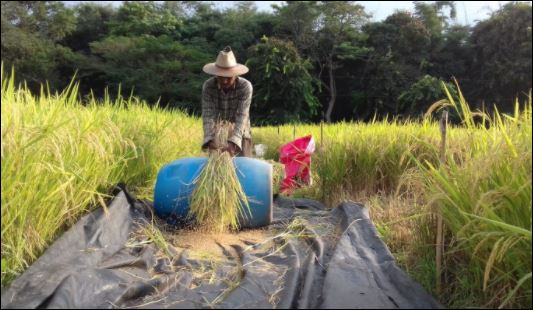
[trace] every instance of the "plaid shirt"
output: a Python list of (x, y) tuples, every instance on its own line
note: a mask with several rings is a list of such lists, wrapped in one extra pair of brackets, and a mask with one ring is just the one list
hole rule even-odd
[(228, 141), (232, 142), (242, 150), (242, 138), (251, 138), (249, 111), (253, 89), (252, 84), (247, 80), (241, 77), (237, 78), (233, 88), (226, 93), (219, 86), (215, 76), (203, 83), (202, 96), (202, 111), (204, 138), (201, 149), (205, 149), (210, 141), (214, 139), (214, 126), (217, 121), (225, 120), (234, 123), (234, 129)]

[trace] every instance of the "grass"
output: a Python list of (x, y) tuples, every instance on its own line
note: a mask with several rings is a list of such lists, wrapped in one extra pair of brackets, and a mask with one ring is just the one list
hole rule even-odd
[[(443, 104), (463, 122), (448, 128), (446, 164), (439, 164), (440, 133), (437, 123), (429, 117), (422, 121), (387, 119), (364, 123), (344, 123), (253, 128), (254, 142), (268, 145), (266, 160), (277, 160), (279, 147), (295, 137), (311, 134), (316, 138), (317, 150), (312, 159), (313, 186), (298, 191), (296, 195), (321, 200), (331, 207), (344, 200), (362, 201), (370, 207), (370, 214), (380, 233), (404, 269), (435, 295), (435, 209), (442, 214), (445, 224), (445, 249), (443, 265), (443, 290), (437, 298), (448, 307), (478, 307), (529, 308), (531, 304), (531, 220), (532, 161), (531, 101), (517, 105), (514, 115), (484, 115), (471, 112), (463, 97), (458, 102), (444, 101), (434, 107), (434, 117)], [(49, 94), (44, 88), (38, 96), (14, 84), (13, 79), (5, 76), (2, 69), (1, 144), (2, 177), (2, 287), (7, 284), (30, 265), (54, 239), (90, 210), (105, 204), (109, 190), (116, 182), (125, 182), (141, 198), (152, 198), (156, 175), (161, 166), (177, 158), (201, 155), (202, 128), (201, 120), (178, 111), (164, 111), (156, 107), (152, 108), (133, 97), (111, 99), (109, 95), (99, 101), (89, 98), (81, 105), (75, 83), (61, 93)]]

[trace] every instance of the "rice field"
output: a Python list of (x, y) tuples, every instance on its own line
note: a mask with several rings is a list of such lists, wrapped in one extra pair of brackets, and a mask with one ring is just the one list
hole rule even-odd
[[(402, 267), (448, 307), (474, 307), (531, 308), (532, 131), (531, 102), (517, 103), (514, 115), (482, 115), (471, 112), (463, 97), (459, 102), (442, 102), (424, 121), (375, 120), (369, 123), (305, 124), (252, 128), (253, 142), (268, 145), (266, 160), (276, 160), (280, 146), (296, 137), (313, 134), (318, 148), (312, 158), (312, 186), (297, 191), (295, 195), (317, 199), (332, 207), (344, 200), (363, 201), (370, 209), (370, 214), (378, 230)], [(44, 87), (39, 94), (33, 94), (17, 84), (2, 71), (1, 118), (1, 219), (2, 235), (1, 282), (3, 287), (29, 266), (61, 233), (90, 210), (104, 205), (114, 184), (124, 182), (138, 197), (151, 199), (158, 170), (162, 165), (180, 157), (205, 156), (200, 149), (202, 138), (201, 120), (178, 111), (163, 110), (131, 97), (95, 99), (90, 97), (80, 101), (75, 82), (61, 93), (50, 94)], [(442, 215), (444, 226), (444, 245), (440, 289), (436, 289), (435, 239), (437, 214)], [(441, 162), (439, 118), (442, 106), (462, 119), (462, 124), (448, 126), (445, 161)]]

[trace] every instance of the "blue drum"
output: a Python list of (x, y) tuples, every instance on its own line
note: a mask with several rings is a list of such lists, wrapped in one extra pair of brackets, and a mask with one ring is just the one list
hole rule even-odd
[[(185, 220), (189, 210), (189, 204), (190, 196), (195, 186), (194, 182), (201, 172), (207, 161), (207, 157), (199, 157), (195, 158), (184, 158), (176, 160), (162, 167), (159, 172), (157, 178), (154, 193), (154, 208), (157, 215), (162, 218), (171, 218)], [(266, 162), (252, 158), (244, 157), (235, 157), (233, 160), (240, 183), (248, 199), (251, 212), (251, 218), (248, 214), (244, 219), (240, 219), (241, 227), (246, 228), (252, 228), (265, 226), (270, 224), (272, 220), (272, 207), (273, 203), (272, 190), (272, 165)]]

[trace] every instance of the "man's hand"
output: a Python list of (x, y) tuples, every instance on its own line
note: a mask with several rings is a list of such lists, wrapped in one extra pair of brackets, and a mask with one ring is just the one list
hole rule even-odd
[(228, 141), (228, 146), (223, 148), (217, 148), (217, 147), (214, 141), (210, 141), (207, 145), (206, 148), (209, 152), (217, 150), (219, 150), (222, 152), (227, 152), (232, 156), (234, 156), (240, 152), (240, 150), (237, 145), (236, 145), (233, 143)]
[(235, 156), (239, 151), (239, 148), (232, 142), (228, 142), (228, 146), (227, 147), (223, 149), (223, 151), (227, 151), (231, 156)]
[(207, 144), (207, 148), (209, 151), (216, 150), (217, 148), (214, 141), (212, 140)]

